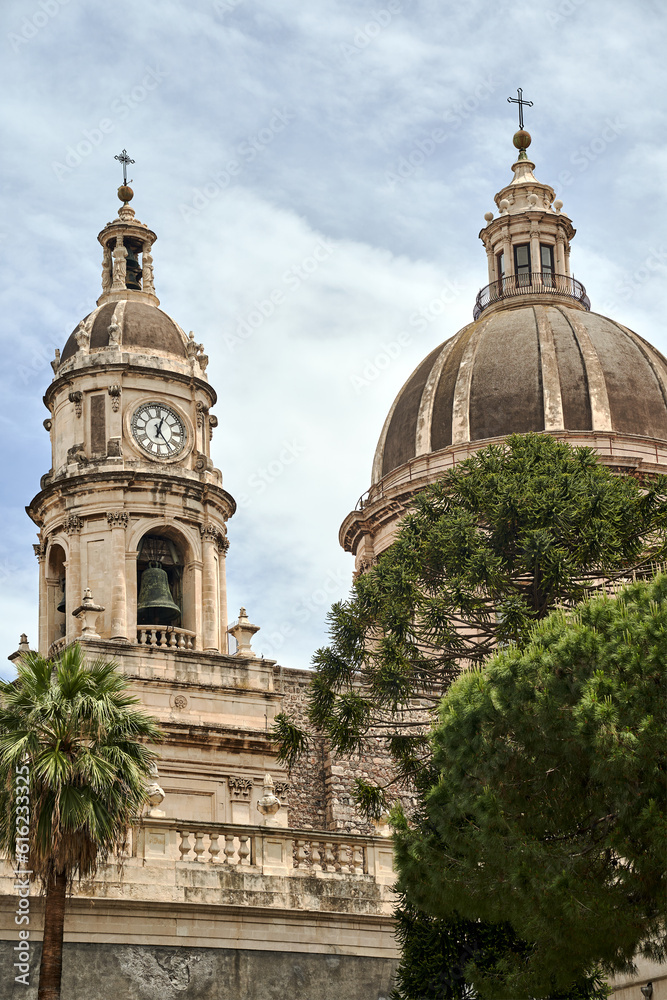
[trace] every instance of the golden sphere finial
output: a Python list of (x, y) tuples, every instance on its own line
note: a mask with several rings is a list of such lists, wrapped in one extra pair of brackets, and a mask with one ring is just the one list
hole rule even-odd
[(125, 204), (129, 203), (134, 196), (134, 192), (128, 185), (124, 183), (118, 189), (118, 196), (121, 201)]
[(516, 148), (520, 150), (526, 150), (530, 145), (532, 140), (530, 134), (525, 129), (521, 129), (515, 133), (513, 137), (513, 143)]

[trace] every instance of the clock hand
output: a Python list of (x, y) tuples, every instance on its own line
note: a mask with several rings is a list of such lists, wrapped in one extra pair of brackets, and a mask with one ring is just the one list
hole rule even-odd
[(169, 450), (172, 450), (171, 442), (166, 439), (163, 434), (161, 430), (161, 426), (164, 421), (163, 419), (160, 424), (156, 429), (156, 436), (158, 435), (162, 437), (165, 443)]

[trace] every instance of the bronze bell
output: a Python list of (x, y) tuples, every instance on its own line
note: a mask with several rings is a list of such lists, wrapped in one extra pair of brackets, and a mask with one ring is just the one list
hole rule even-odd
[(64, 578), (62, 581), (62, 591), (63, 591), (61, 600), (56, 609), (57, 612), (64, 614), (66, 613), (66, 581)]
[(137, 624), (142, 625), (166, 625), (171, 623), (180, 616), (181, 610), (174, 601), (170, 590), (166, 571), (157, 562), (151, 562), (142, 574), (137, 610)]
[(126, 268), (126, 288), (136, 290), (141, 290), (141, 285), (140, 280), (142, 276), (142, 271), (135, 250), (130, 246), (127, 247)]

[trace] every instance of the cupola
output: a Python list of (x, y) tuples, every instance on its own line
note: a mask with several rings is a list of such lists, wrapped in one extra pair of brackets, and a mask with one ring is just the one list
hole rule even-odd
[(487, 212), (485, 228), (479, 234), (487, 254), (489, 283), (477, 294), (472, 322), (430, 352), (400, 390), (385, 420), (372, 465), (371, 486), (340, 527), (340, 544), (355, 555), (358, 572), (368, 566), (391, 544), (397, 525), (415, 494), (480, 448), (514, 433), (550, 433), (575, 445), (591, 446), (605, 463), (622, 472), (646, 476), (667, 471), (667, 360), (641, 337), (613, 319), (591, 312), (586, 290), (570, 271), (570, 243), (576, 231), (551, 186), (538, 181), (526, 152), (531, 140), (521, 121), (513, 140), (518, 156), (512, 167), (513, 179), (494, 196), (498, 214)]

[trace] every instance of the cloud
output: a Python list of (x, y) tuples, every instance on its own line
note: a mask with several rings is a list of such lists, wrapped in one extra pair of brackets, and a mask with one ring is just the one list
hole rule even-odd
[[(95, 235), (115, 212), (119, 170), (113, 156), (125, 147), (131, 153), (137, 215), (159, 233), (154, 253), (156, 287), (164, 308), (206, 345), (211, 379), (219, 394), (214, 454), (229, 490), (252, 498), (230, 523), (230, 615), (243, 602), (261, 629), (255, 644), (268, 653), (288, 623), (278, 655), (286, 665), (303, 667), (325, 636), (326, 601), (345, 593), (353, 565), (337, 546), (338, 525), (369, 484), (373, 452), (386, 412), (409, 373), (430, 350), (470, 320), (475, 293), (486, 281), (486, 258), (477, 236), (496, 191), (510, 179), (516, 111), (505, 101), (520, 85), (535, 106), (526, 113), (538, 177), (556, 187), (564, 171), (573, 177), (559, 192), (578, 232), (571, 251), (575, 273), (586, 285), (594, 307), (611, 302), (623, 321), (665, 351), (663, 270), (639, 282), (646, 256), (663, 246), (660, 212), (666, 150), (663, 115), (652, 96), (664, 91), (665, 75), (654, 3), (609, 6), (598, 0), (450, 5), (428, 0), (396, 3), (242, 0), (223, 9), (208, 1), (149, 0), (132, 11), (132, 32), (118, 10), (85, 0), (69, 0), (18, 46), (12, 40), (41, 9), (39, 0), (12, 0), (4, 5), (4, 92), (13, 95), (1, 113), (5, 132), (5, 209), (0, 235), (6, 278), (0, 301), (5, 319), (0, 387), (4, 404), (2, 437), (4, 554), (14, 570), (0, 585), (3, 649), (15, 650), (21, 630), (36, 639), (34, 528), (22, 512), (50, 463), (41, 396), (51, 376), (48, 359), (98, 297), (101, 254)], [(386, 175), (423, 145), (436, 128), (447, 136), (397, 184)], [(286, 441), (304, 448), (261, 492), (249, 485), (251, 477), (276, 465)], [(573, 161), (618, 117), (625, 126), (583, 168)], [(231, 349), (225, 339), (259, 310), (261, 321)], [(312, 267), (309, 262), (319, 245), (334, 248)], [(410, 321), (420, 308), (429, 312), (425, 329)], [(359, 392), (354, 375), (378, 371)], [(69, 172), (53, 170), (73, 150)], [(201, 207), (187, 217), (198, 192)], [(231, 160), (240, 167), (224, 181)]]

